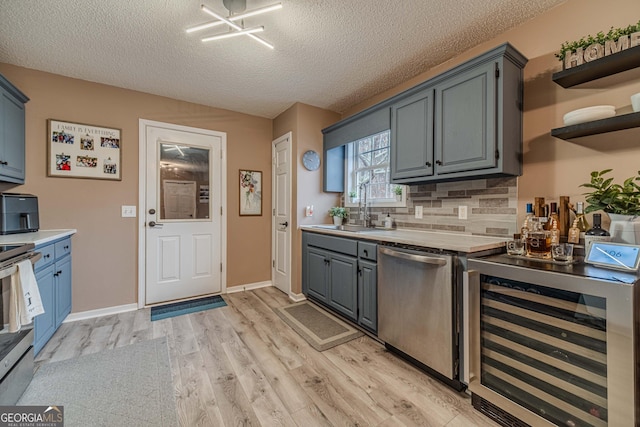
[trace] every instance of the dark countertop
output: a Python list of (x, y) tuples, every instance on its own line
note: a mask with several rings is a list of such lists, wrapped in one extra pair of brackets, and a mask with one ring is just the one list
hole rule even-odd
[(475, 259), (469, 262), (482, 263), (493, 263), (516, 266), (557, 273), (569, 274), (569, 275), (593, 278), (631, 284), (640, 279), (640, 274), (637, 272), (628, 272), (612, 269), (607, 269), (590, 265), (584, 263), (582, 257), (576, 257), (575, 262), (567, 265), (554, 264), (551, 260), (545, 261), (540, 261), (523, 257), (517, 257), (504, 254)]

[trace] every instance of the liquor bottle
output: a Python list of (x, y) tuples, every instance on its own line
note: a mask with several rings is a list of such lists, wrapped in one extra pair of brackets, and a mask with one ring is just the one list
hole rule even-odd
[(576, 202), (576, 219), (578, 222), (577, 226), (580, 231), (580, 238), (584, 238), (584, 233), (591, 228), (584, 213), (584, 202)]
[(551, 250), (550, 233), (544, 230), (541, 223), (538, 221), (532, 221), (533, 227), (529, 230), (526, 242), (526, 248), (527, 256), (538, 258), (551, 258)]
[(555, 218), (551, 218), (552, 224), (551, 223), (550, 236), (550, 244), (552, 245), (556, 245), (560, 243), (560, 231), (558, 227), (558, 220)]
[(533, 208), (533, 204), (531, 203), (527, 203), (526, 206), (526, 216), (523, 222), (523, 225), (521, 229), (521, 238), (526, 241), (527, 235), (532, 226), (531, 222), (534, 217)]
[(556, 222), (556, 228), (558, 228), (559, 218), (557, 211), (557, 203), (551, 201), (550, 205), (550, 209), (548, 221), (548, 230), (552, 230), (554, 221)]
[(579, 243), (580, 235), (580, 230), (578, 227), (578, 219), (574, 219), (572, 226), (570, 227), (568, 231), (568, 235), (567, 239), (568, 243), (572, 243), (577, 244)]
[(585, 232), (585, 250), (588, 250), (590, 245), (594, 241), (610, 241), (611, 239), (609, 232), (601, 227), (601, 214), (593, 214), (593, 227)]

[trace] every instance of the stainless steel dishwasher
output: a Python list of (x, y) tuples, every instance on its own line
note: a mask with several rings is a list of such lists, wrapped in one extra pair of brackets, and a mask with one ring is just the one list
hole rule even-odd
[(454, 270), (455, 255), (439, 252), (378, 245), (378, 336), (390, 350), (398, 352), (432, 373), (454, 387), (460, 389), (461, 385), (457, 380), (457, 369), (458, 351), (455, 326)]

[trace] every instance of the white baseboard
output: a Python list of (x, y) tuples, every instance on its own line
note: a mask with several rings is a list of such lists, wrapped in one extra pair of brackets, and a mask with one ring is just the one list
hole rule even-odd
[(241, 292), (265, 287), (269, 287), (273, 285), (271, 281), (264, 281), (262, 282), (257, 282), (249, 284), (230, 287), (227, 287), (226, 292), (227, 294), (232, 293)]
[(300, 293), (301, 294), (289, 293), (289, 299), (290, 299), (294, 302), (299, 302), (303, 301), (307, 299), (304, 294)]
[(104, 308), (69, 314), (63, 323), (73, 322), (75, 321), (116, 314), (132, 311), (139, 309), (137, 303), (123, 305)]

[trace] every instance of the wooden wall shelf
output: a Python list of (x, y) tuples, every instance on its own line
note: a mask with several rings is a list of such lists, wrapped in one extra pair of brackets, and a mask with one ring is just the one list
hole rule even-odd
[(640, 66), (640, 46), (636, 46), (612, 55), (565, 70), (554, 73), (552, 77), (553, 81), (562, 87), (567, 88), (632, 69)]
[(616, 116), (610, 118), (583, 123), (552, 129), (551, 136), (566, 140), (586, 136), (610, 132), (633, 128), (640, 127), (640, 112), (633, 113)]

